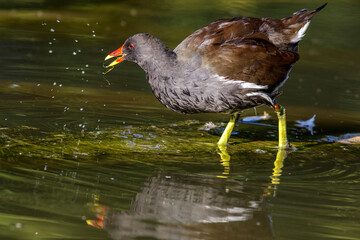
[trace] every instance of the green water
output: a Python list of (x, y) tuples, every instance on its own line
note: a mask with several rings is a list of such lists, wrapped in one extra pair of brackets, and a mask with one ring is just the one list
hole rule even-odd
[[(27, 0), (0, 3), (0, 217), (0, 239), (237, 239), (360, 239), (360, 145), (340, 142), (344, 135), (360, 133), (359, 34), (360, 24), (358, 20), (360, 5), (358, 1), (330, 1), (327, 7), (314, 18), (300, 46), (301, 59), (294, 67), (278, 101), (287, 108), (289, 138), (295, 150), (289, 152), (277, 151), (276, 115), (267, 107), (257, 108), (257, 114), (269, 112), (272, 118), (260, 122), (269, 126), (238, 123), (227, 149), (228, 154), (218, 151), (215, 145), (229, 116), (218, 114), (182, 115), (166, 109), (153, 96), (142, 71), (136, 64), (124, 62), (106, 76), (110, 85), (102, 77), (104, 56), (122, 45), (126, 38), (136, 33), (145, 32), (155, 35), (172, 48), (193, 31), (217, 19), (238, 16), (273, 17), (281, 18), (303, 8), (314, 9), (322, 5), (323, 1), (223, 1), (83, 1), (79, 0), (65, 1)], [(307, 129), (296, 126), (296, 120), (307, 120), (316, 114), (313, 136)], [(210, 121), (219, 127), (209, 130), (199, 130)], [(254, 110), (248, 110), (243, 116), (255, 116)]]

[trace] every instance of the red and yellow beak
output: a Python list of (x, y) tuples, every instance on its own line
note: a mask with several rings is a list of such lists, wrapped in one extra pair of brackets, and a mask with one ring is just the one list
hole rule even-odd
[(105, 59), (105, 61), (114, 57), (118, 57), (113, 62), (106, 66), (104, 67), (108, 68), (113, 66), (124, 61), (124, 56), (125, 58), (126, 54), (123, 54), (123, 49), (124, 45), (123, 44), (120, 48), (114, 51), (108, 55)]

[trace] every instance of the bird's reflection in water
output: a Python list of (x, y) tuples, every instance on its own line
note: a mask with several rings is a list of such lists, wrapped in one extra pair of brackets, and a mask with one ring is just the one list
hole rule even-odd
[(217, 151), (220, 157), (220, 164), (223, 166), (224, 170), (221, 175), (216, 176), (222, 178), (227, 178), (230, 173), (230, 158), (231, 158), (227, 151), (227, 146), (218, 146)]
[[(271, 216), (267, 210), (265, 198), (269, 196), (274, 196), (274, 185), (279, 185), (282, 163), (286, 155), (285, 151), (278, 152), (270, 182), (261, 184), (261, 188), (250, 186), (244, 181), (236, 181), (226, 177), (230, 172), (230, 157), (225, 148), (219, 150), (224, 171), (220, 178), (170, 172), (160, 172), (156, 175), (149, 178), (140, 191), (134, 198), (128, 211), (118, 212), (98, 204), (94, 204), (93, 209), (96, 215), (97, 220), (87, 220), (88, 225), (106, 230), (112, 239), (130, 239), (146, 237), (161, 239), (274, 239)], [(264, 185), (268, 186), (264, 193)]]
[(279, 149), (277, 153), (276, 158), (274, 162), (274, 166), (272, 174), (270, 177), (271, 181), (271, 183), (265, 193), (266, 195), (275, 197), (277, 192), (278, 185), (280, 184), (280, 178), (282, 173), (282, 169), (284, 165), (284, 160), (286, 159), (287, 155), (287, 151), (283, 149)]
[(166, 172), (160, 172), (149, 179), (141, 190), (134, 198), (128, 211), (120, 212), (114, 211), (105, 206), (96, 203), (93, 207), (97, 220), (86, 220), (89, 225), (106, 230), (112, 239), (133, 239), (139, 237), (150, 237), (160, 239), (247, 239), (251, 236), (255, 239), (273, 239), (271, 218), (265, 207), (264, 197), (261, 190), (253, 192), (244, 191), (247, 187), (245, 182), (221, 178), (200, 176)]
[[(268, 184), (268, 188), (265, 192), (265, 195), (269, 196), (271, 195), (275, 197), (276, 195), (277, 186), (280, 184), (280, 178), (282, 173), (282, 169), (284, 164), (284, 160), (286, 159), (287, 155), (287, 151), (283, 149), (278, 149), (275, 161), (274, 162), (274, 166), (272, 174), (270, 177), (271, 181), (271, 184)], [(220, 157), (220, 164), (223, 166), (224, 170), (222, 174), (216, 177), (223, 178), (227, 178), (230, 173), (230, 158), (231, 158), (227, 151), (227, 146), (218, 146), (218, 153)]]
[(272, 181), (270, 182), (274, 185), (276, 185), (280, 184), (280, 177), (282, 173), (282, 170), (285, 158), (287, 157), (287, 153), (285, 150), (281, 149), (279, 150), (278, 150), (276, 158), (274, 162), (274, 166), (272, 176), (270, 176), (270, 177)]

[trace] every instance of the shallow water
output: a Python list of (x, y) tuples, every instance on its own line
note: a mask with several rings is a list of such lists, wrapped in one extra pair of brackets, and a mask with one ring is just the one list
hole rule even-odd
[[(266, 125), (238, 123), (226, 152), (217, 150), (215, 145), (229, 116), (213, 114), (185, 115), (174, 113), (162, 106), (152, 94), (141, 69), (133, 63), (123, 62), (106, 76), (110, 84), (102, 77), (104, 56), (120, 47), (127, 37), (139, 32), (151, 33), (173, 48), (190, 33), (216, 19), (237, 16), (284, 17), (302, 8), (316, 8), (324, 3), (320, 1), (305, 1), (301, 4), (288, 1), (106, 1), (97, 4), (86, 1), (45, 1), (28, 0), (0, 4), (0, 51), (0, 239), (306, 239), (358, 239), (360, 214), (360, 178), (359, 145), (341, 141), (347, 133), (355, 134), (360, 132), (359, 75), (359, 40), (358, 1), (329, 1), (329, 5), (314, 18), (300, 47), (301, 60), (295, 65), (289, 79), (282, 89), (285, 93), (277, 99), (288, 111), (289, 138), (295, 150), (285, 153), (276, 149), (277, 140), (276, 117), (268, 107), (257, 108), (257, 114), (269, 112), (272, 118), (259, 122)], [(306, 120), (316, 114), (313, 136), (307, 129), (296, 126), (296, 120)], [(201, 130), (210, 120), (216, 127), (209, 130)], [(255, 116), (254, 110), (248, 110), (243, 116)]]

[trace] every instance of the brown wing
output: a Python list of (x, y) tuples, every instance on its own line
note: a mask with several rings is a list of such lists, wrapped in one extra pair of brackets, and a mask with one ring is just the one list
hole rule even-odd
[(303, 9), (286, 18), (281, 19), (245, 17), (239, 18), (224, 19), (216, 21), (198, 30), (186, 38), (175, 50), (179, 52), (187, 49), (201, 51), (206, 50), (206, 48), (210, 48), (214, 45), (219, 45), (229, 41), (240, 41), (253, 35), (253, 38), (266, 40), (283, 50), (296, 50), (297, 42), (302, 38), (298, 36), (298, 32), (310, 21), (313, 16), (326, 6), (326, 3), (324, 5), (315, 10), (309, 10)]
[(215, 21), (204, 27), (196, 31), (181, 42), (174, 51), (179, 52), (186, 52), (186, 50), (193, 51), (195, 50), (199, 52), (210, 51), (215, 45), (215, 47), (229, 41), (237, 41), (241, 40), (246, 36), (253, 33), (258, 30), (263, 21), (261, 19), (245, 17), (246, 18), (240, 18), (224, 19)]
[(226, 79), (239, 80), (254, 83), (260, 85), (267, 85), (271, 91), (279, 86), (285, 80), (292, 65), (294, 63), (299, 59), (299, 55), (295, 51), (282, 50), (264, 39), (256, 38), (246, 38), (238, 42), (229, 42), (209, 51), (204, 52), (203, 59), (203, 63), (206, 62), (205, 66), (207, 66), (221, 76), (228, 78)]
[(177, 52), (180, 58), (189, 59), (195, 52), (201, 55), (202, 59), (202, 67), (206, 67), (220, 75), (229, 79), (245, 81), (262, 85), (268, 85), (270, 92), (281, 84), (286, 78), (288, 72), (293, 64), (299, 59), (299, 55), (294, 51), (288, 50), (292, 47), (287, 47), (288, 39), (280, 30), (285, 28), (282, 20), (267, 18), (238, 18), (219, 20), (195, 32), (185, 39), (174, 51)]

